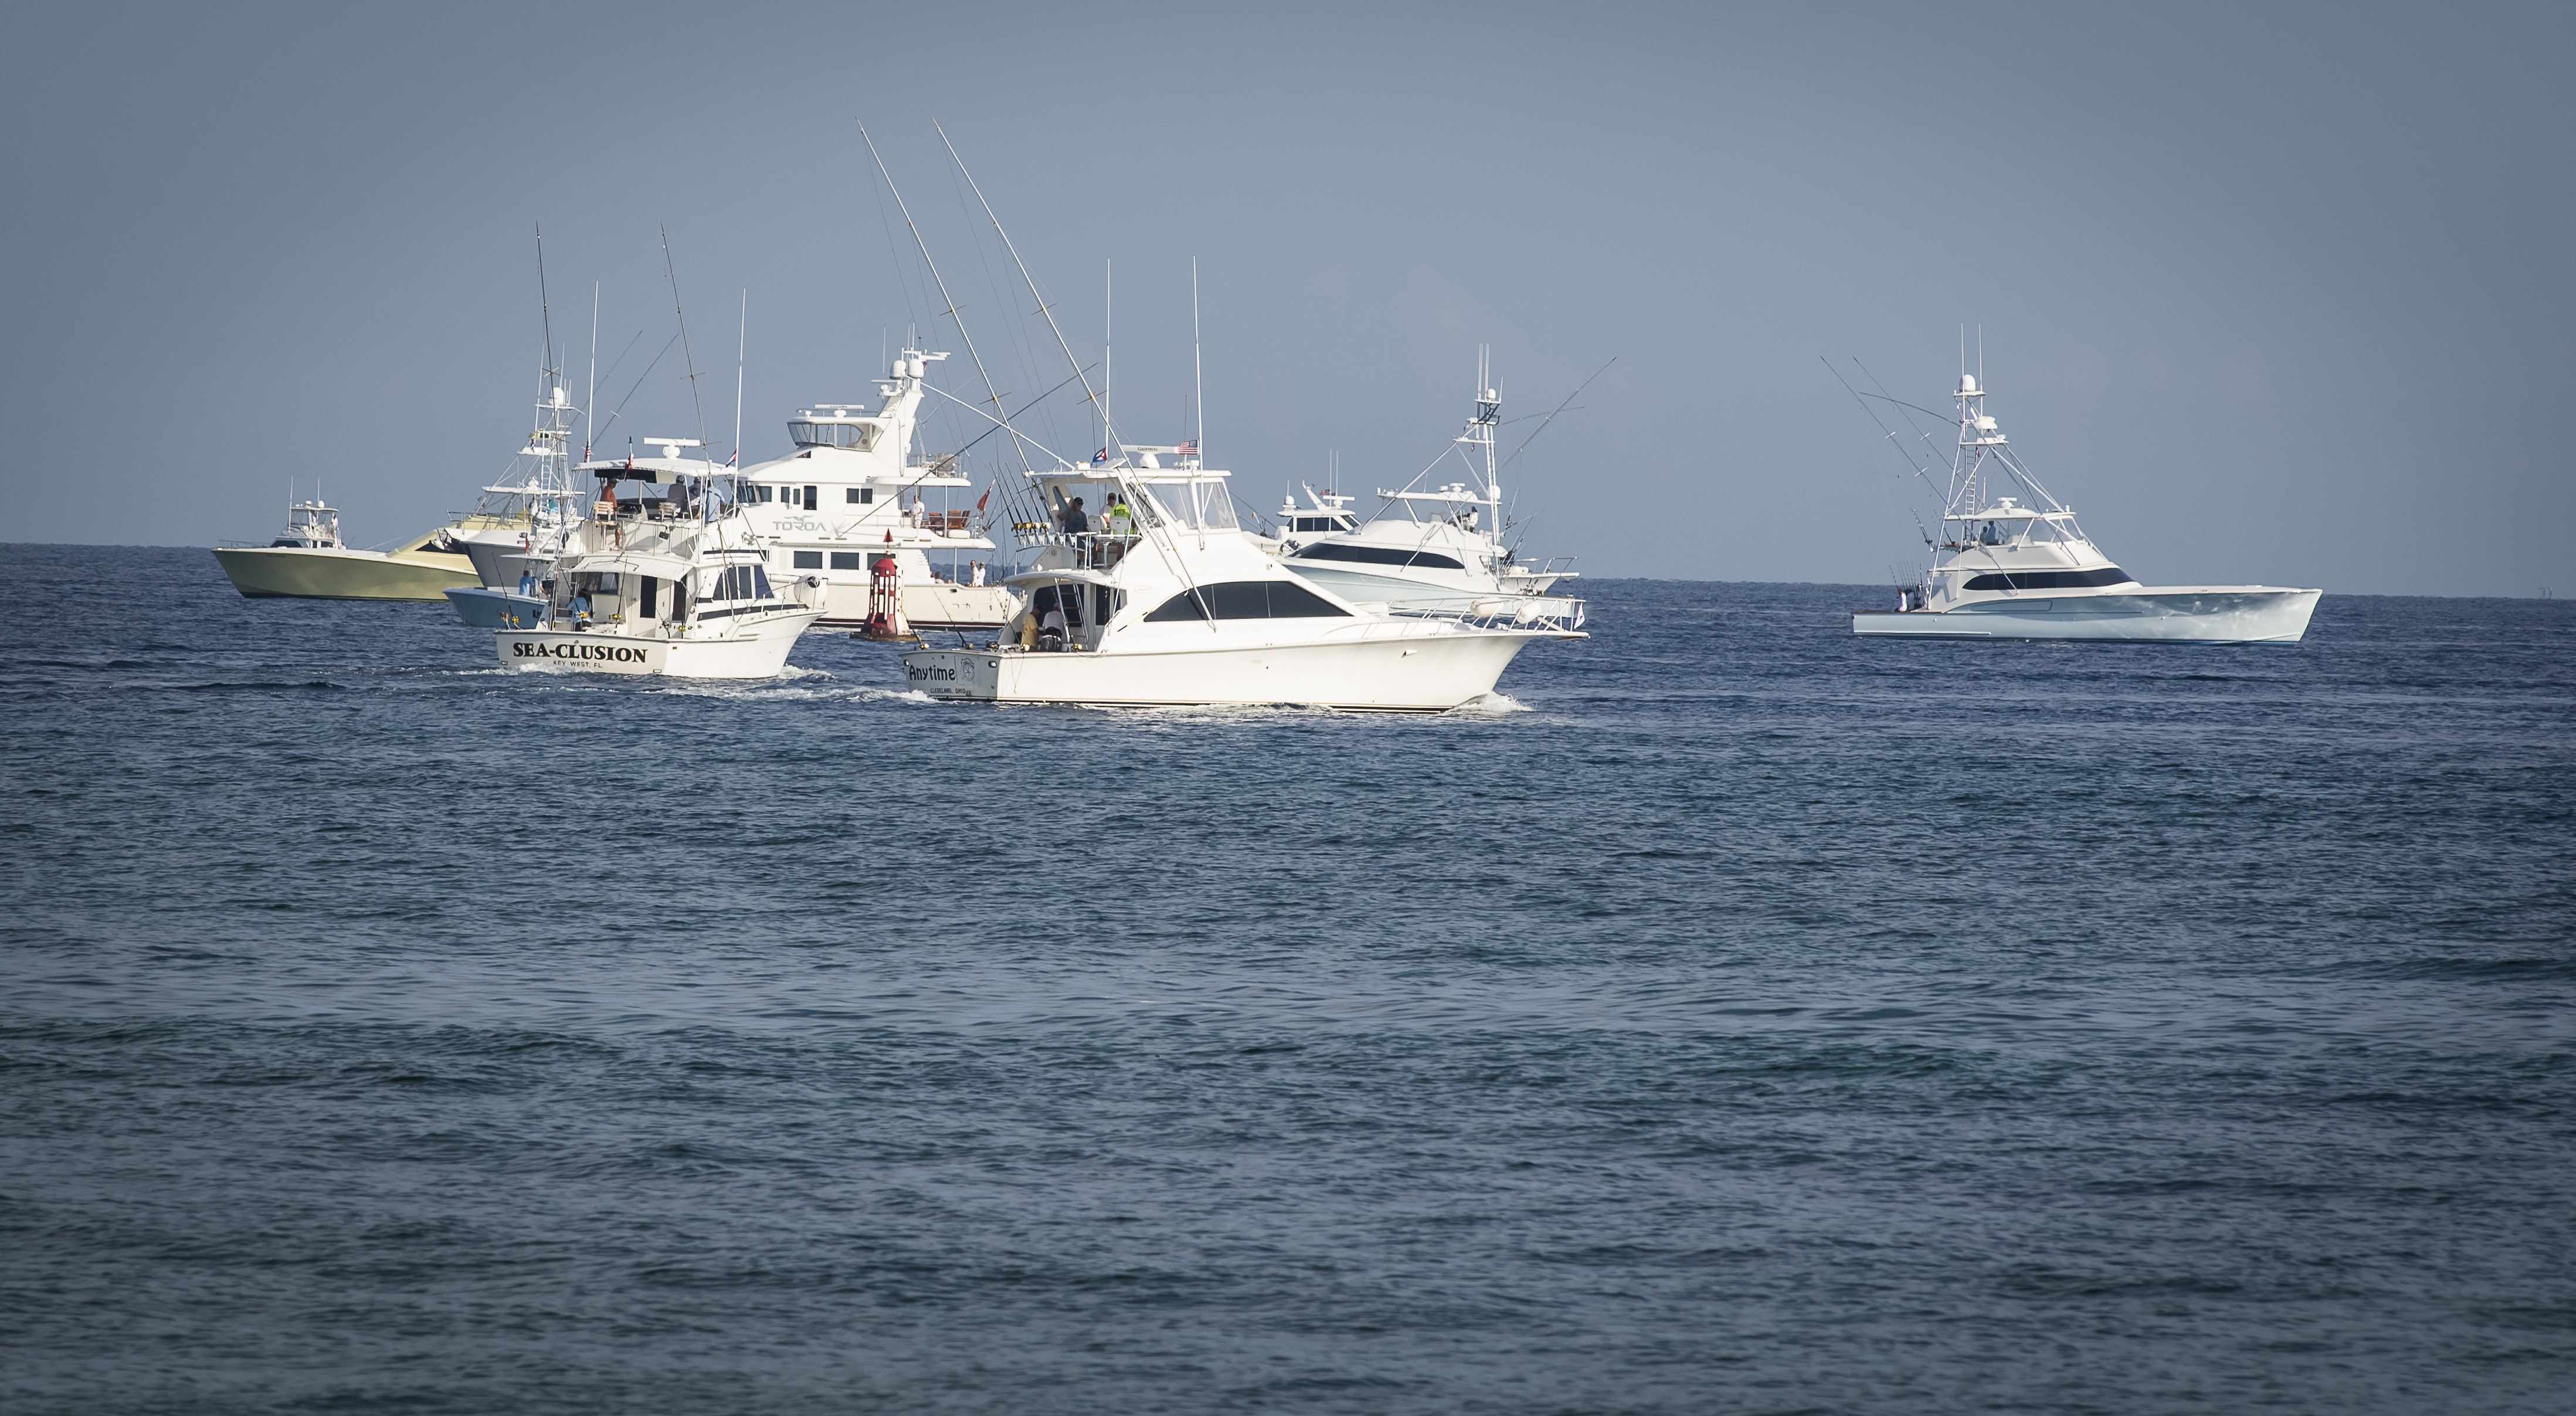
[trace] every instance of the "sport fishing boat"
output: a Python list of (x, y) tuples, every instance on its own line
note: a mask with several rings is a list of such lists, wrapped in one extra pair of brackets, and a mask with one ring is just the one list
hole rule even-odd
[[(1242, 534), (1224, 471), (1203, 468), (1194, 454), (1164, 468), (1158, 450), (1137, 450), (1135, 458), (1031, 473), (1033, 489), (1060, 529), (1022, 531), (1023, 548), (1035, 547), (1033, 568), (1006, 581), (1028, 596), (992, 647), (922, 650), (904, 655), (908, 685), (935, 698), (1000, 702), (1136, 706), (1293, 704), (1358, 709), (1441, 712), (1487, 695), (1519, 652), (1538, 639), (1582, 639), (1582, 633), (1539, 615), (1402, 612), (1358, 603), (1300, 578)], [(1093, 508), (1103, 512), (1103, 530), (1090, 528)]]
[[(1309, 506), (1286, 502), (1280, 514), (1279, 554), (1296, 575), (1356, 603), (1382, 603), (1391, 610), (1503, 614), (1523, 623), (1543, 620), (1572, 630), (1583, 623), (1583, 601), (1547, 593), (1574, 573), (1565, 559), (1530, 565), (1506, 544), (1503, 499), (1495, 455), (1501, 401), (1481, 360), (1475, 410), (1464, 431), (1433, 465), (1399, 490), (1378, 489), (1382, 511), (1363, 525), (1348, 508), (1352, 498), (1306, 490)], [(1422, 485), (1454, 454), (1465, 464), (1468, 478), (1427, 489)]]
[[(703, 678), (764, 678), (778, 676), (798, 638), (820, 617), (821, 584), (811, 578), (788, 583), (783, 594), (766, 573), (767, 552), (722, 476), (706, 463), (641, 468), (622, 461), (598, 469), (602, 494), (590, 517), (579, 523), (544, 586), (544, 623), (536, 628), (503, 627), (495, 633), (497, 655), (504, 668)], [(635, 496), (619, 498), (620, 484), (633, 484)]]
[(1014, 612), (1015, 597), (999, 584), (985, 583), (994, 542), (975, 525), (976, 511), (929, 506), (928, 496), (972, 487), (954, 456), (928, 457), (914, 447), (928, 366), (949, 356), (907, 348), (891, 364), (874, 413), (841, 403), (801, 409), (787, 425), (795, 453), (744, 470), (744, 512), (784, 573), (820, 579), (825, 625), (859, 625), (870, 621), (878, 561), (892, 559), (901, 618), (920, 630), (996, 630)]
[(1977, 377), (1963, 372), (1957, 392), (1959, 439), (1948, 479), (1939, 540), (1926, 536), (1934, 561), (1918, 585), (1898, 590), (1896, 609), (1852, 613), (1856, 634), (1951, 638), (2154, 641), (2197, 644), (2294, 643), (2302, 638), (2322, 591), (2252, 585), (2149, 587), (2115, 564), (2079, 528), (2072, 509), (2058, 502), (2010, 452)]
[(391, 552), (351, 548), (342, 540), (337, 510), (318, 499), (295, 501), (290, 493), (289, 519), (284, 529), (265, 547), (236, 543), (215, 547), (213, 553), (238, 592), (249, 598), (274, 597), (438, 601), (448, 589), (479, 584), (471, 562), (444, 527), (427, 532)]
[(545, 612), (536, 588), (562, 553), (581, 520), (570, 449), (571, 419), (581, 411), (571, 405), (554, 369), (543, 370), (549, 389), (537, 406), (535, 422), (526, 445), (513, 458), (508, 474), (483, 489), (475, 511), (449, 530), (472, 562), (479, 585), (448, 590), (447, 597), (467, 625), (482, 628), (524, 627), (537, 624)]

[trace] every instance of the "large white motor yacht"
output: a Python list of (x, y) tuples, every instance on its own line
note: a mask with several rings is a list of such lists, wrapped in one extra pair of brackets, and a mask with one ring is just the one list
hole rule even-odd
[(1154, 450), (1138, 458), (1031, 474), (1041, 503), (1059, 517), (1077, 496), (1087, 501), (1082, 526), (1021, 533), (1036, 549), (1034, 567), (1007, 582), (1029, 597), (991, 648), (918, 650), (904, 656), (909, 686), (939, 699), (1110, 705), (1295, 704), (1359, 709), (1441, 711), (1490, 694), (1503, 670), (1533, 640), (1585, 636), (1542, 616), (1399, 613), (1305, 582), (1241, 532), (1223, 471), (1202, 468), (1192, 454), (1165, 468)]
[[(2073, 512), (2048, 493), (2009, 450), (1977, 377), (1964, 372), (1955, 395), (1960, 429), (1932, 564), (1920, 584), (1896, 592), (1897, 608), (1852, 613), (1853, 632), (1867, 635), (2044, 640), (2118, 640), (2213, 644), (2298, 642), (2303, 636), (2322, 591), (2258, 585), (2147, 587), (2116, 565), (2079, 529)], [(2001, 487), (2019, 488), (2014, 495), (1998, 495)]]
[(775, 555), (772, 570), (819, 578), (824, 588), (823, 624), (856, 626), (869, 618), (872, 568), (890, 555), (898, 569), (902, 616), (918, 629), (995, 630), (1013, 612), (1014, 597), (998, 584), (978, 583), (977, 566), (988, 565), (996, 544), (976, 528), (974, 511), (931, 507), (925, 495), (972, 487), (953, 457), (925, 457), (914, 446), (928, 365), (949, 356), (907, 348), (892, 362), (874, 413), (839, 404), (802, 409), (787, 425), (796, 453), (745, 469), (745, 514)]
[[(1481, 366), (1474, 415), (1440, 460), (1401, 489), (1379, 489), (1383, 509), (1363, 525), (1349, 511), (1350, 498), (1307, 489), (1308, 506), (1287, 501), (1280, 514), (1279, 553), (1295, 574), (1353, 601), (1384, 603), (1392, 609), (1510, 615), (1519, 621), (1544, 620), (1571, 629), (1582, 624), (1583, 601), (1547, 593), (1574, 573), (1564, 560), (1530, 564), (1504, 543), (1504, 503), (1494, 451), (1501, 399)], [(1426, 489), (1423, 484), (1453, 454), (1466, 463), (1468, 478)]]
[[(498, 661), (506, 668), (702, 678), (765, 678), (778, 676), (799, 636), (820, 617), (821, 585), (811, 577), (788, 583), (783, 594), (766, 573), (767, 551), (738, 505), (730, 504), (731, 478), (709, 474), (707, 464), (619, 465), (601, 470), (602, 498), (574, 532), (545, 587), (545, 623), (539, 628), (505, 627), (495, 632)], [(620, 484), (635, 485), (635, 497), (615, 497)], [(641, 494), (657, 486), (665, 494), (657, 498)]]

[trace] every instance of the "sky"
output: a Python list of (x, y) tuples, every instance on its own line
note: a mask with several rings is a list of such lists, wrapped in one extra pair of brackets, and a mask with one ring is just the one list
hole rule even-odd
[[(293, 485), (321, 484), (354, 544), (392, 543), (464, 509), (525, 438), (542, 346), (536, 231), (553, 338), (614, 452), (629, 433), (733, 438), (738, 333), (746, 462), (786, 453), (787, 415), (818, 400), (871, 402), (883, 352), (918, 327), (950, 391), (981, 396), (965, 336), (1014, 407), (1070, 373), (932, 127), (953, 139), (1086, 363), (1105, 338), (1121, 435), (1160, 444), (1193, 432), (1191, 263), (1196, 262), (1207, 457), (1264, 511), (1297, 482), (1393, 487), (1439, 456), (1471, 410), (1478, 346), (1491, 345), (1511, 447), (1595, 370), (1606, 370), (1507, 472), (1524, 549), (1603, 576), (1866, 583), (1912, 578), (1935, 502), (1826, 365), (1943, 410), (1967, 339), (2014, 449), (2118, 562), (2152, 584), (2267, 583), (2350, 593), (2576, 595), (2576, 441), (2561, 425), (2576, 382), (2575, 130), (2561, 97), (2576, 17), (2567, 7), (1837, 5), (150, 6), (18, 7), (0, 158), (0, 380), (10, 429), (0, 541), (194, 545), (272, 535)], [(1031, 411), (1029, 432), (1076, 458), (1095, 444), (1077, 389)], [(859, 136), (864, 121), (960, 307), (960, 337)], [(977, 476), (1018, 475), (993, 438), (969, 456)], [(944, 411), (924, 433), (934, 453), (972, 434)]]

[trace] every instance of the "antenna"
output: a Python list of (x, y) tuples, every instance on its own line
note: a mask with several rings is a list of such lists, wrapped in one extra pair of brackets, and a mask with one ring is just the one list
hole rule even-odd
[(743, 412), (744, 366), (747, 349), (747, 288), (743, 292), (738, 336), (737, 391), (736, 415), (733, 438), (733, 453), (729, 463), (738, 477), (741, 469), (740, 446)]
[(1114, 290), (1112, 261), (1104, 258), (1104, 354), (1103, 365), (1104, 377), (1101, 398), (1101, 413), (1103, 424), (1109, 435), (1104, 441), (1104, 447), (1116, 441), (1113, 424), (1110, 417), (1110, 392), (1113, 382), (1112, 339), (1114, 327)]
[(1192, 263), (1193, 338), (1193, 361), (1197, 424), (1196, 435), (1193, 441), (1198, 453), (1198, 465), (1203, 468), (1207, 465), (1204, 444), (1204, 391), (1197, 261), (1193, 256)]
[(591, 329), (591, 347), (588, 380), (584, 405), (585, 439), (583, 461), (589, 461), (593, 442), (593, 419), (598, 371), (596, 358), (598, 343), (599, 284), (594, 282), (594, 311)]
[(538, 273), (540, 278), (541, 324), (544, 332), (545, 354), (541, 358), (541, 385), (538, 402), (543, 403), (549, 401), (550, 390), (547, 378), (553, 347), (551, 339), (550, 310), (548, 302), (543, 257), (541, 224), (535, 227)]
[(675, 316), (678, 320), (679, 330), (700, 437), (699, 441), (703, 460), (705, 437), (705, 426), (692, 353), (686, 335), (685, 318), (676, 281), (676, 274), (667, 239), (667, 227), (661, 229), (662, 246), (666, 257), (666, 272), (669, 277), (675, 304)]

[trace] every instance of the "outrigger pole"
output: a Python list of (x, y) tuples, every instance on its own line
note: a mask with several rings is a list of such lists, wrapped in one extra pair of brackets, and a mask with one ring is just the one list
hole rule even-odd
[[(915, 238), (917, 247), (948, 308), (946, 312), (957, 328), (969, 354), (988, 390), (988, 401), (996, 408), (1002, 407), (1002, 398), (962, 321), (962, 308), (949, 293), (923, 238), (888, 170), (861, 121), (854, 120), (871, 155)], [(1034, 468), (1029, 465), (1023, 448), (1021, 455), (1025, 472), (1034, 476)]]

